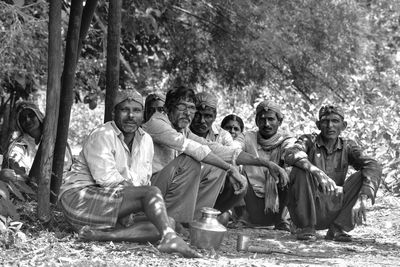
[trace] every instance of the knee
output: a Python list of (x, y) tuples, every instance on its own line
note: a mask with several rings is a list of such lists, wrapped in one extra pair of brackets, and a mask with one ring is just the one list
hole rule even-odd
[(162, 196), (161, 190), (156, 186), (149, 186), (147, 191), (147, 195), (150, 197), (158, 196)]
[(191, 170), (196, 171), (196, 173), (200, 173), (201, 167), (201, 163), (193, 158), (187, 155), (186, 155), (183, 154), (178, 157), (182, 157), (182, 161), (183, 165), (187, 166), (187, 168)]

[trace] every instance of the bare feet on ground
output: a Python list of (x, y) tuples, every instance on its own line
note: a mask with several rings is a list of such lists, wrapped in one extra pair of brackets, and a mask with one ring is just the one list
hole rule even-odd
[(159, 244), (158, 248), (160, 252), (171, 253), (178, 253), (187, 258), (198, 258), (202, 257), (202, 255), (189, 247), (189, 245), (181, 238), (174, 233), (167, 233), (161, 241), (160, 246)]
[(89, 226), (83, 226), (79, 232), (79, 238), (80, 240), (91, 241), (105, 241), (104, 237), (104, 233), (103, 231), (91, 229)]

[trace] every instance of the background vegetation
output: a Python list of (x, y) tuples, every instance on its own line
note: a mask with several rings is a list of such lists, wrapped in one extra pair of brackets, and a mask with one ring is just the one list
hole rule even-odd
[[(346, 135), (354, 139), (384, 165), (384, 187), (393, 192), (399, 192), (399, 153), (400, 143), (399, 122), (400, 72), (400, 3), (396, 0), (307, 0), (299, 1), (275, 0), (265, 1), (217, 0), (213, 1), (163, 0), (129, 1), (123, 0), (120, 87), (133, 86), (144, 94), (158, 90), (164, 91), (176, 84), (185, 84), (198, 90), (213, 91), (219, 98), (219, 118), (231, 112), (239, 114), (244, 120), (248, 129), (254, 127), (254, 107), (261, 99), (268, 98), (280, 104), (286, 115), (284, 129), (296, 135), (314, 131), (315, 114), (323, 103), (338, 103), (344, 107), (349, 125)], [(7, 104), (21, 98), (35, 98), (46, 87), (48, 2), (41, 0), (2, 0), (0, 4), (0, 83), (1, 110), (3, 124), (8, 119)], [(74, 106), (71, 118), (70, 138), (73, 145), (78, 145), (91, 128), (102, 121), (105, 81), (106, 38), (108, 2), (101, 0), (98, 7), (78, 64)], [(70, 1), (63, 0), (64, 36), (69, 16)]]

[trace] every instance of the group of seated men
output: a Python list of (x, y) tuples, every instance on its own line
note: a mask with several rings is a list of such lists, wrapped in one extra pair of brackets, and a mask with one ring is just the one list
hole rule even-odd
[[(316, 230), (328, 229), (326, 239), (337, 241), (351, 241), (351, 236), (345, 233), (353, 229), (359, 218), (365, 215), (365, 202), (368, 198), (374, 203), (382, 168), (375, 160), (365, 155), (354, 142), (340, 137), (341, 133), (347, 126), (342, 109), (337, 106), (323, 106), (319, 111), (317, 124), (320, 134), (302, 135), (297, 139), (280, 131), (283, 115), (279, 106), (269, 101), (263, 101), (256, 108), (255, 123), (259, 130), (236, 134), (231, 134), (215, 124), (218, 107), (216, 97), (207, 93), (197, 93), (187, 87), (176, 87), (167, 92), (166, 97), (154, 95), (146, 99), (146, 107), (141, 95), (136, 90), (118, 90), (113, 106), (113, 120), (100, 125), (91, 131), (85, 140), (78, 158), (64, 177), (59, 196), (59, 203), (67, 220), (84, 240), (111, 241), (152, 241), (161, 240), (158, 247), (161, 252), (179, 253), (186, 257), (200, 257), (199, 253), (189, 247), (176, 231), (181, 231), (200, 216), (200, 210), (204, 207), (213, 207), (225, 214), (236, 207), (242, 207), (249, 223), (257, 225), (272, 225), (278, 230), (290, 231), (289, 219), (296, 228), (296, 238), (300, 240), (316, 240)], [(349, 165), (357, 171), (346, 178)]]

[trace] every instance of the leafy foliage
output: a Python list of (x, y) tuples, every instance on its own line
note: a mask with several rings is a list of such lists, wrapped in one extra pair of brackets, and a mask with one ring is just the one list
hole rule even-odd
[[(200, 90), (211, 91), (220, 97), (221, 106), (219, 116), (234, 112), (244, 117), (247, 128), (254, 128), (254, 107), (262, 98), (270, 98), (281, 104), (286, 113), (284, 128), (296, 135), (314, 131), (314, 116), (321, 104), (329, 102), (339, 103), (344, 107), (349, 125), (346, 135), (356, 140), (383, 163), (387, 189), (399, 192), (399, 138), (398, 120), (399, 82), (400, 39), (399, 28), (400, 2), (395, 0), (357, 0), (347, 1), (335, 0), (277, 1), (205, 0), (199, 1), (163, 0), (130, 1), (124, 0), (122, 13), (121, 70), (120, 83), (122, 87), (133, 86), (145, 95), (151, 91), (164, 90), (172, 85), (181, 83)], [(42, 1), (28, 0), (22, 5), (1, 3), (0, 20), (2, 24), (0, 43), (4, 53), (0, 53), (0, 57), (6, 66), (0, 73), (2, 84), (10, 83), (9, 87), (34, 88), (37, 83), (44, 84), (47, 30), (43, 22), (47, 20), (47, 5)], [(105, 64), (105, 33), (107, 29), (108, 2), (101, 0), (87, 38), (83, 43), (82, 57), (77, 68), (76, 102), (82, 101), (98, 111), (92, 113), (79, 104), (75, 108), (79, 115), (74, 116), (70, 134), (74, 143), (79, 144), (93, 122), (101, 121), (101, 111), (104, 94)], [(78, 117), (96, 112), (96, 118), (87, 123)], [(10, 91), (3, 86), (3, 95)], [(64, 15), (66, 21), (68, 9), (67, 4)]]

